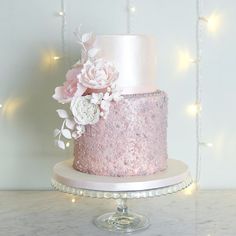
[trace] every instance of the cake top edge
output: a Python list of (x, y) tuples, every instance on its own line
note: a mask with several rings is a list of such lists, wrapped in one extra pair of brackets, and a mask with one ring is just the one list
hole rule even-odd
[(95, 37), (99, 38), (103, 37), (106, 38), (104, 37), (110, 38), (125, 37), (130, 38), (134, 37), (145, 38), (149, 38), (156, 39), (156, 36), (152, 35), (138, 34), (99, 34)]

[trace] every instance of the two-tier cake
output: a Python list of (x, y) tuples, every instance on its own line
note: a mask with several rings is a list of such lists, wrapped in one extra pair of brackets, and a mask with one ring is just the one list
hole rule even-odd
[(73, 168), (79, 171), (95, 175), (118, 176), (129, 176), (150, 175), (167, 168), (167, 94), (156, 87), (156, 43), (155, 38), (142, 35), (115, 35), (95, 36), (91, 34), (83, 34), (78, 40), (82, 47), (81, 59), (67, 74), (67, 79), (63, 86), (56, 88), (54, 98), (62, 103), (70, 103), (70, 114), (64, 110), (59, 109), (58, 114), (64, 121), (61, 129), (55, 130), (55, 135), (59, 138), (56, 142), (59, 147), (64, 148), (64, 142), (60, 139), (61, 135), (67, 138), (74, 137), (74, 157)]

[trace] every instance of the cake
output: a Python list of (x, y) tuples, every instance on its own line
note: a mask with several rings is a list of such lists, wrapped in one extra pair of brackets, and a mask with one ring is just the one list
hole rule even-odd
[(60, 109), (56, 111), (64, 121), (61, 129), (55, 129), (56, 144), (64, 150), (66, 144), (61, 139), (62, 135), (67, 139), (74, 138), (74, 155), (73, 168), (78, 171), (94, 175), (111, 176), (136, 176), (149, 175), (167, 169), (167, 94), (156, 87), (156, 43), (155, 38), (143, 35), (105, 35), (96, 37), (91, 33), (81, 35), (77, 34), (78, 41), (82, 46), (81, 60), (68, 71), (64, 85), (56, 88), (53, 97), (61, 103), (70, 103), (70, 112)]

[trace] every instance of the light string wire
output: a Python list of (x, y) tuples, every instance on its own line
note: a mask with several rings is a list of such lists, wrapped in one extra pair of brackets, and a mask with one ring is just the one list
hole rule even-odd
[(133, 32), (133, 14), (135, 11), (134, 1), (132, 0), (127, 0), (127, 5), (126, 3), (127, 11), (127, 34), (132, 34)]
[(65, 0), (61, 0), (61, 9), (60, 11), (61, 15), (60, 13), (61, 19), (61, 51), (63, 60), (64, 70), (65, 72), (66, 70), (67, 63), (66, 56), (66, 49), (67, 51), (66, 44), (65, 36), (66, 32), (66, 24), (67, 24), (65, 5)]
[[(199, 190), (199, 185), (201, 170), (201, 160), (202, 156), (200, 142), (201, 142), (202, 134), (202, 123), (201, 116), (202, 108), (201, 110), (202, 92), (202, 48), (203, 26), (201, 21), (202, 7), (202, 1), (200, 0), (196, 0), (196, 40), (196, 83), (195, 100), (195, 104), (197, 107), (197, 111), (195, 120), (196, 124), (196, 164), (195, 181), (196, 185), (195, 186), (196, 190)], [(196, 191), (195, 200), (195, 212), (194, 217), (195, 215), (195, 221), (197, 222), (199, 217), (197, 216), (199, 215), (198, 211), (199, 207), (198, 196), (198, 191)], [(196, 223), (195, 227), (195, 231), (198, 232), (198, 226)]]
[[(61, 17), (61, 51), (61, 58), (63, 62), (63, 66), (64, 74), (66, 74), (66, 72), (69, 66), (70, 62), (68, 59), (67, 54), (66, 36), (66, 32), (67, 28), (66, 29), (67, 23), (67, 14), (65, 4), (65, 0), (61, 0), (61, 8), (59, 12), (59, 16)], [(70, 145), (70, 143), (68, 141), (66, 144), (66, 147), (69, 147)], [(70, 150), (70, 156), (71, 154), (72, 150), (71, 152)]]
[(197, 16), (196, 23), (196, 83), (195, 100), (195, 104), (197, 107), (196, 120), (196, 175), (195, 179), (196, 183), (199, 183), (200, 179), (201, 169), (201, 163), (202, 155), (201, 151), (202, 129), (201, 109), (202, 95), (202, 77), (203, 79), (202, 72), (202, 52), (203, 30), (203, 23), (201, 19), (202, 7), (202, 1), (200, 0), (196, 0), (196, 18)]
[[(202, 122), (201, 118), (202, 106), (201, 101), (202, 103), (202, 77), (203, 79), (202, 72), (202, 52), (203, 30), (203, 25), (201, 20), (202, 8), (202, 1), (200, 0), (196, 0), (196, 34), (195, 32), (196, 40), (196, 70), (196, 80), (195, 101), (195, 106), (197, 106), (197, 111), (195, 120), (196, 124), (196, 160), (195, 185), (195, 189), (199, 191), (199, 185), (201, 170), (201, 161), (202, 155), (201, 150), (202, 128)], [(195, 210), (194, 216), (197, 223), (199, 216), (198, 208), (199, 209), (198, 195), (198, 191), (196, 191), (195, 200), (194, 202)], [(196, 223), (195, 228), (195, 232), (199, 233), (198, 232), (198, 226)]]

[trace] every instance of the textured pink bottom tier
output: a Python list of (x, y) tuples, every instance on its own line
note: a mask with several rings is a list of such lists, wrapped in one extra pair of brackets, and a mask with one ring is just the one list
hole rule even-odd
[(165, 93), (159, 90), (153, 93), (130, 95), (125, 95), (123, 100), (117, 103), (112, 103), (109, 114), (106, 120), (102, 119), (96, 124), (87, 127), (86, 131), (79, 139), (75, 140), (74, 153), (74, 157), (73, 167), (79, 171), (95, 175), (112, 176), (129, 176), (150, 175), (167, 168), (167, 97)]

